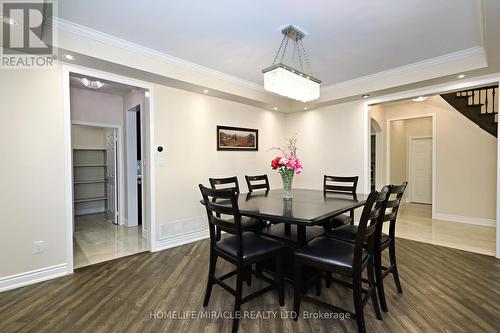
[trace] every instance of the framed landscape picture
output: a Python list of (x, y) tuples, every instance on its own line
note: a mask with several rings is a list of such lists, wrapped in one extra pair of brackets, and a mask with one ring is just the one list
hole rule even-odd
[(254, 129), (234, 127), (222, 126), (217, 126), (217, 150), (222, 151), (258, 151), (258, 130)]

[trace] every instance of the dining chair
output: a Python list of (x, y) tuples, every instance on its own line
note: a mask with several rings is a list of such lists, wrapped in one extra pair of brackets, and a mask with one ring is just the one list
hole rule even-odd
[[(402, 289), (397, 266), (395, 246), (395, 231), (397, 216), (401, 201), (408, 183), (404, 182), (400, 185), (388, 185), (384, 187), (388, 193), (387, 209), (381, 223), (378, 226), (376, 231), (375, 254), (375, 274), (378, 292), (381, 308), (384, 312), (388, 312), (383, 281), (388, 275), (392, 273), (398, 293), (403, 293)], [(353, 225), (347, 225), (335, 229), (326, 235), (332, 238), (354, 243), (358, 227)], [(386, 267), (382, 265), (382, 254), (385, 249), (389, 249), (390, 266)], [(383, 233), (383, 224), (389, 221), (389, 235)]]
[[(294, 254), (294, 320), (298, 320), (301, 298), (307, 299), (316, 304), (325, 307), (334, 312), (346, 312), (351, 314), (356, 320), (358, 332), (366, 332), (364, 317), (364, 305), (371, 299), (377, 319), (382, 319), (379, 307), (374, 272), (374, 258), (376, 227), (381, 222), (387, 203), (387, 191), (373, 191), (366, 200), (357, 230), (355, 243), (347, 242), (325, 236), (315, 238), (305, 246), (296, 250)], [(351, 283), (334, 277), (334, 281), (353, 290), (354, 313), (336, 306), (302, 294), (303, 282), (303, 273), (304, 266), (318, 270), (338, 274), (351, 279)], [(362, 273), (367, 270), (367, 279), (362, 279)], [(368, 285), (365, 289), (363, 283)]]
[[(278, 289), (280, 306), (284, 306), (284, 289), (282, 273), (282, 262), (283, 244), (277, 241), (260, 236), (253, 232), (245, 231), (242, 226), (242, 217), (239, 210), (237, 193), (232, 189), (210, 189), (200, 184), (199, 186), (208, 217), (210, 240), (210, 254), (208, 280), (203, 304), (205, 308), (209, 303), (210, 297), (213, 285), (217, 284), (235, 296), (234, 316), (232, 328), (233, 333), (238, 331), (239, 317), (235, 314), (239, 312), (242, 304), (271, 290)], [(243, 282), (246, 272), (253, 264), (274, 258), (276, 266), (276, 274), (274, 280), (264, 276), (260, 277), (270, 284), (268, 286), (244, 297), (242, 296)], [(219, 257), (234, 265), (236, 269), (219, 277), (215, 275), (217, 261)], [(231, 288), (224, 280), (236, 274), (236, 289)], [(217, 238), (216, 227), (231, 235), (221, 240)], [(225, 216), (224, 220), (221, 216)]]
[[(324, 175), (323, 187), (323, 191), (325, 195), (329, 193), (351, 194), (352, 196), (356, 196), (357, 185), (359, 178), (358, 176), (349, 177), (333, 176)], [(354, 209), (349, 212), (349, 215), (345, 214), (342, 214), (331, 218), (323, 224), (324, 228), (328, 232), (335, 228), (348, 224), (353, 224), (354, 218)]]
[(270, 187), (268, 177), (265, 173), (264, 175), (252, 176), (245, 175), (246, 182), (248, 187), (249, 193), (251, 193), (255, 190), (259, 190), (262, 189), (266, 191), (270, 191)]
[[(238, 179), (235, 175), (234, 177), (220, 178), (208, 178), (212, 189), (232, 189), (238, 196), (240, 193)], [(242, 228), (245, 230), (255, 231), (263, 228), (264, 226), (262, 222), (258, 219), (253, 218), (249, 217), (241, 217)], [(218, 240), (221, 236), (221, 230), (216, 227)]]

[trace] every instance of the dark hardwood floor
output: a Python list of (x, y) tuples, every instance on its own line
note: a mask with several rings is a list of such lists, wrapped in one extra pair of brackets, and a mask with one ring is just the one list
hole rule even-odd
[[(203, 311), (202, 305), (208, 267), (208, 239), (157, 253), (144, 253), (80, 269), (73, 275), (5, 292), (0, 294), (0, 332), (203, 332), (229, 332), (231, 328), (231, 319), (192, 319), (178, 320), (160, 319), (161, 315), (171, 311)], [(386, 278), (386, 294), (389, 312), (383, 315), (383, 321), (377, 321), (370, 303), (365, 309), (367, 330), (373, 332), (500, 332), (500, 260), (488, 256), (402, 239), (397, 239), (398, 264), (404, 295), (397, 294), (392, 278)], [(335, 331), (348, 332), (355, 331), (355, 324), (352, 320), (310, 319), (301, 319), (297, 323), (290, 319), (241, 319), (239, 332), (328, 332)], [(242, 311), (251, 310), (280, 311), (277, 292), (266, 294), (242, 306)], [(322, 297), (329, 302), (348, 308), (352, 308), (350, 291), (338, 285), (328, 289), (323, 288)], [(234, 298), (222, 288), (214, 286), (208, 310), (232, 310)], [(292, 310), (292, 288), (287, 284), (285, 310)], [(304, 300), (300, 311), (326, 311)], [(259, 288), (264, 284), (254, 279), (251, 287), (245, 286), (245, 292)], [(221, 260), (217, 272), (230, 271), (230, 265)], [(150, 318), (153, 311), (158, 319)]]

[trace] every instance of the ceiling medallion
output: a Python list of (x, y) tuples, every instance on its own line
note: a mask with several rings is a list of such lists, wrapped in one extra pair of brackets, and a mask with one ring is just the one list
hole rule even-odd
[[(311, 67), (302, 40), (306, 35), (294, 26), (290, 25), (282, 30), (283, 35), (283, 39), (271, 66), (262, 70), (264, 77), (264, 89), (271, 92), (297, 100), (304, 102), (308, 102), (319, 98), (320, 94), (320, 80), (312, 76)], [(293, 43), (293, 49), (290, 58), (290, 65), (285, 65), (285, 59), (288, 43)], [(307, 66), (307, 74), (304, 68), (304, 61)]]

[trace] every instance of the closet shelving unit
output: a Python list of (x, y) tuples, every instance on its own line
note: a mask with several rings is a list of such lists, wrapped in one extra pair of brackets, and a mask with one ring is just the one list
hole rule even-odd
[(81, 215), (92, 214), (105, 211), (107, 203), (106, 190), (106, 169), (107, 165), (106, 160), (106, 149), (98, 148), (73, 148), (73, 166), (74, 206), (75, 216)]

